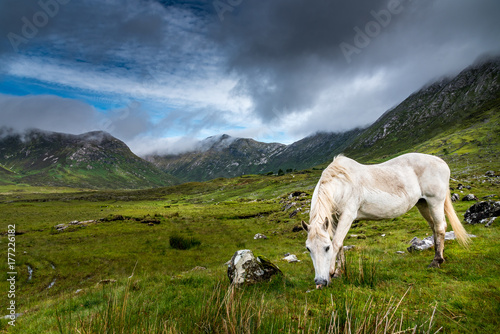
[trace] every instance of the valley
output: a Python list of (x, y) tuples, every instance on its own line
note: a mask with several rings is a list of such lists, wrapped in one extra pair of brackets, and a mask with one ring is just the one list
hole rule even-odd
[[(342, 134), (317, 134), (291, 145), (259, 143), (249, 139), (212, 138), (212, 145), (201, 154), (191, 152), (182, 157), (158, 157), (147, 161), (134, 155), (122, 141), (100, 132), (76, 136), (35, 131), (24, 136), (4, 132), (0, 141), (0, 224), (4, 234), (1, 244), (6, 254), (9, 236), (15, 238), (15, 326), (9, 325), (9, 297), (0, 297), (0, 333), (269, 333), (274, 332), (323, 333), (462, 333), (466, 332), (495, 333), (500, 325), (498, 314), (500, 303), (499, 278), (500, 256), (498, 223), (465, 225), (467, 232), (476, 236), (467, 250), (451, 239), (445, 246), (445, 264), (439, 269), (426, 268), (434, 253), (432, 249), (411, 253), (406, 250), (412, 237), (425, 238), (432, 233), (416, 209), (396, 219), (354, 224), (343, 245), (353, 246), (348, 252), (344, 275), (326, 289), (314, 290), (314, 266), (304, 247), (306, 233), (298, 227), (302, 219), (307, 221), (311, 196), (322, 171), (336, 154), (343, 152), (365, 163), (377, 163), (409, 151), (438, 155), (448, 163), (452, 172), (450, 186), (460, 199), (454, 205), (460, 219), (472, 204), (486, 199), (498, 201), (500, 180), (500, 119), (498, 90), (478, 87), (495, 87), (498, 80), (491, 84), (463, 75), (413, 95), (399, 107), (388, 112), (371, 127)], [(229, 284), (226, 262), (240, 249), (249, 249), (276, 264), (284, 274), (260, 284), (235, 288)], [(469, 82), (462, 97), (446, 104), (447, 115), (436, 111), (436, 98), (443, 98), (457, 82)], [(179, 173), (200, 161), (211, 161), (213, 174), (202, 174), (194, 168), (183, 176)], [(10, 291), (8, 263), (5, 257), (0, 291)], [(491, 78), (495, 64), (472, 72), (481, 78)], [(240, 169), (257, 156), (267, 162), (245, 170)], [(239, 153), (239, 169), (227, 170), (216, 164), (232, 164)], [(290, 263), (283, 260), (287, 253), (295, 254), (300, 262)], [(171, 174), (166, 170), (169, 163), (178, 163), (176, 172)], [(180, 249), (172, 239), (186, 241), (187, 247)], [(461, 201), (469, 192), (479, 200)], [(298, 158), (308, 153), (312, 156), (300, 165)], [(471, 90), (486, 98), (467, 97)], [(253, 239), (257, 232), (266, 235), (268, 239)], [(15, 225), (15, 234), (7, 233), (10, 225)], [(428, 93), (426, 103), (417, 96)]]

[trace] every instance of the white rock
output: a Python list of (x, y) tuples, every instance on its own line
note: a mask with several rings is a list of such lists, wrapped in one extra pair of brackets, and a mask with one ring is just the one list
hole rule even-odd
[(232, 284), (238, 285), (247, 283), (250, 284), (256, 283), (267, 279), (276, 274), (281, 272), (279, 268), (264, 258), (260, 257), (255, 257), (251, 250), (246, 249), (244, 250), (240, 250), (235, 253), (229, 262), (227, 274)]
[(293, 254), (289, 254), (289, 255), (284, 257), (283, 260), (284, 260), (290, 263), (295, 262), (300, 262), (300, 260), (298, 260), (297, 256)]

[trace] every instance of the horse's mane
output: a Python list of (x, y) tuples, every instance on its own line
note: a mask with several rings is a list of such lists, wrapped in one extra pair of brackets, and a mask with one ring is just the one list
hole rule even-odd
[(318, 185), (316, 201), (311, 208), (310, 217), (311, 226), (315, 226), (322, 227), (321, 229), (312, 229), (311, 232), (316, 233), (320, 230), (325, 230), (323, 227), (327, 220), (328, 220), (328, 231), (331, 237), (335, 233), (338, 215), (339, 214), (337, 202), (339, 191), (335, 192), (335, 187), (338, 183), (331, 182), (335, 180), (345, 183), (351, 182), (351, 177), (347, 169), (340, 164), (342, 160), (346, 159), (343, 155), (339, 155), (334, 158), (332, 163), (323, 171), (320, 179)]

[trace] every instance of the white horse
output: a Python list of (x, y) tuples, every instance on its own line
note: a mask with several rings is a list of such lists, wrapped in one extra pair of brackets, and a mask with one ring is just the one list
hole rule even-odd
[(375, 220), (395, 218), (407, 212), (415, 205), (428, 223), (434, 234), (435, 256), (429, 267), (437, 267), (444, 262), (443, 254), (446, 226), (445, 213), (460, 244), (466, 247), (470, 240), (452, 205), (449, 188), (450, 169), (442, 159), (427, 154), (409, 153), (377, 165), (363, 165), (344, 156), (337, 156), (323, 172), (313, 194), (310, 213), (310, 226), (302, 221), (302, 226), (308, 233), (306, 246), (310, 253), (315, 270), (315, 283), (317, 288), (328, 285), (335, 272), (336, 259), (343, 246), (343, 242), (354, 220)]

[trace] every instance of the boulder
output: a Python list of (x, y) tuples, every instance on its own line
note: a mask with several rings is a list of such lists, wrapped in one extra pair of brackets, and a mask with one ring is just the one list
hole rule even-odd
[(247, 284), (254, 284), (263, 281), (268, 280), (273, 276), (277, 274), (283, 274), (278, 267), (262, 256), (255, 257), (251, 250), (240, 250), (235, 252), (228, 264), (227, 274), (231, 283), (236, 285)]
[(293, 254), (285, 254), (285, 257), (282, 259), (290, 263), (295, 262), (300, 262), (300, 260), (298, 260), (297, 256)]
[(255, 240), (260, 239), (268, 239), (267, 236), (263, 235), (265, 234), (257, 233), (254, 237)]
[[(434, 246), (434, 236), (430, 236), (428, 237), (427, 237), (422, 240), (416, 237), (413, 238), (410, 242), (411, 246), (407, 248), (408, 252), (411, 252), (415, 250), (420, 250), (418, 251), (424, 250), (430, 248)], [(445, 233), (445, 240), (454, 240), (456, 239), (454, 231), (450, 231)], [(467, 235), (470, 237), (476, 237), (475, 235), (469, 234)]]
[(411, 246), (407, 248), (408, 252), (412, 252), (416, 250), (421, 251), (430, 248), (434, 246), (433, 236), (425, 238), (422, 240), (417, 237), (414, 237), (410, 242)]
[(485, 174), (485, 176), (490, 177), (495, 177), (495, 172), (490, 170), (489, 172), (488, 170)]
[(55, 226), (55, 229), (59, 231), (62, 231), (67, 228), (67, 225), (65, 224), (59, 224)]
[(460, 198), (459, 194), (455, 193), (454, 192), (451, 196), (451, 200), (454, 202), (458, 201)]
[(478, 200), (478, 198), (473, 194), (469, 194), (465, 196), (462, 199), (462, 201), (471, 201)]
[(487, 222), (482, 220), (486, 218), (491, 218), (500, 216), (500, 201), (482, 201), (473, 205), (465, 212), (464, 217), (466, 223), (471, 224), (485, 223)]

